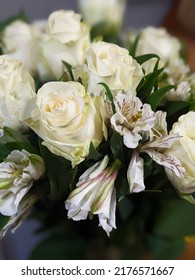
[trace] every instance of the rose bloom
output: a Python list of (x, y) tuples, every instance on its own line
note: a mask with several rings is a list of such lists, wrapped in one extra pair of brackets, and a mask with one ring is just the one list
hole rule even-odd
[(7, 54), (13, 58), (22, 61), (25, 66), (31, 74), (31, 75), (35, 76), (38, 70), (37, 66), (39, 59), (40, 46), (39, 45), (38, 39), (41, 34), (46, 28), (46, 24), (43, 20), (41, 24), (34, 23), (31, 25), (20, 20), (16, 20), (5, 27), (5, 28), (2, 34), (2, 48), (4, 53)]
[(181, 116), (178, 120), (173, 126), (171, 133), (178, 133), (180, 137), (170, 148), (166, 150), (166, 155), (174, 156), (179, 159), (181, 163), (185, 170), (185, 175), (181, 178), (177, 177), (172, 170), (166, 168), (165, 170), (167, 175), (169, 179), (172, 183), (175, 188), (181, 193), (189, 194), (195, 192), (195, 112), (189, 112), (186, 114)]
[(50, 82), (43, 85), (37, 92), (37, 97), (32, 100), (30, 104), (27, 105), (26, 111), (23, 116), (23, 120), (44, 140), (42, 144), (46, 146), (53, 153), (63, 157), (71, 161), (73, 166), (83, 161), (88, 156), (91, 141), (96, 148), (99, 145), (105, 135), (106, 137), (106, 130), (101, 112), (103, 107), (103, 100), (101, 97), (91, 98), (80, 83), (74, 82)]
[(41, 54), (40, 72), (40, 76), (50, 76), (56, 79), (60, 79), (65, 69), (63, 62), (64, 61), (73, 66), (77, 64), (83, 64), (85, 61), (85, 49), (89, 46), (90, 42), (89, 26), (83, 22), (81, 22), (81, 15), (77, 14), (72, 11), (59, 10), (51, 13), (48, 19), (48, 24), (49, 30), (42, 37), (41, 41), (40, 41), (42, 53)]
[(102, 82), (108, 85), (112, 91), (115, 96), (119, 91), (131, 91), (131, 95), (135, 95), (136, 88), (139, 83), (143, 77), (142, 67), (130, 56), (128, 50), (117, 45), (100, 41), (92, 44), (92, 46), (87, 49), (87, 61), (86, 66), (74, 69), (74, 73), (75, 79), (81, 78), (87, 89), (91, 93), (95, 95), (100, 95), (104, 90), (103, 86), (97, 84)]
[[(179, 52), (181, 48), (181, 45), (178, 39), (172, 36), (163, 28), (148, 27), (144, 29), (143, 29), (141, 33), (140, 39), (139, 39), (136, 51), (136, 56), (138, 56), (151, 53), (154, 54), (158, 55), (160, 58), (161, 65), (159, 66), (164, 66), (168, 63), (170, 65), (174, 63), (179, 57)], [(154, 66), (157, 60), (155, 59), (150, 59), (150, 60), (146, 62), (143, 65), (144, 70), (145, 68), (146, 73), (153, 71)]]
[(1, 128), (7, 126), (13, 129), (23, 131), (26, 127), (20, 120), (20, 116), (26, 105), (36, 94), (34, 91), (34, 80), (21, 62), (11, 58), (6, 55), (2, 55), (0, 58), (0, 122)]
[(95, 25), (104, 22), (112, 24), (113, 26), (120, 27), (122, 23), (124, 15), (126, 4), (126, 0), (106, 0), (108, 1), (100, 0), (78, 0), (78, 4), (82, 15), (83, 15), (85, 21), (86, 21), (91, 25)]

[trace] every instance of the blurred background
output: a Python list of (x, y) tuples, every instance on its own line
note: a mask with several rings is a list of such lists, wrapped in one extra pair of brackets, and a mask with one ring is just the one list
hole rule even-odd
[[(188, 52), (188, 56), (192, 69), (195, 70), (194, 51), (195, 44), (194, 41), (194, 29), (195, 24), (191, 15), (195, 13), (195, 1), (187, 0), (182, 1), (166, 0), (128, 0), (127, 8), (124, 17), (124, 28), (130, 27), (137, 29), (149, 26), (164, 26), (172, 33), (180, 37), (187, 44)], [(0, 241), (0, 259), (28, 259), (31, 251), (47, 234), (35, 234), (36, 230), (39, 226), (38, 221), (29, 218), (14, 234), (8, 233), (4, 239)], [(0, 6), (0, 21), (2, 21), (13, 15), (17, 14), (19, 10), (23, 9), (25, 13), (29, 18), (31, 20), (47, 18), (48, 15), (55, 10), (62, 9), (73, 9), (74, 11), (78, 11), (77, 2), (76, 0), (57, 0), (53, 1), (49, 0), (45, 1), (41, 0), (25, 1), (27, 0), (5, 0)], [(188, 21), (186, 25), (186, 16), (183, 14), (188, 14)]]
[[(128, 5), (125, 17), (125, 24), (129, 24), (135, 27), (142, 27), (146, 25), (160, 25), (166, 13), (170, 6), (173, 1), (171, 0), (128, 0)], [(11, 1), (13, 0), (8, 0), (1, 4), (3, 7), (0, 11), (0, 19), (3, 20), (10, 16), (14, 15), (20, 9), (24, 9), (28, 17), (32, 19), (36, 19), (45, 18), (53, 11), (59, 9), (72, 9), (78, 12), (77, 1), (75, 0), (56, 0), (54, 1), (48, 0), (47, 3), (43, 0), (32, 0), (34, 1), (19, 0)]]

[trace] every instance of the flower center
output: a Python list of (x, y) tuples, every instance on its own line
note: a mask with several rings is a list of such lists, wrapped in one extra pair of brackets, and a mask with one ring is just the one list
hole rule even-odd
[(130, 118), (128, 120), (129, 123), (133, 123), (140, 119), (142, 116), (142, 111), (139, 111), (135, 114), (130, 116)]

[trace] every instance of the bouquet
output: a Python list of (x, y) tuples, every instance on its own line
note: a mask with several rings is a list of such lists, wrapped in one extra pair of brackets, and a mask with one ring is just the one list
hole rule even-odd
[(65, 252), (55, 258), (110, 258), (114, 249), (116, 258), (140, 258), (147, 252), (154, 258), (176, 258), (184, 249), (184, 237), (195, 234), (194, 217), (195, 209), (194, 205), (195, 179), (194, 165), (195, 113), (195, 77), (182, 54), (182, 44), (178, 39), (172, 36), (163, 28), (148, 27), (138, 32), (128, 32), (115, 34), (116, 43), (107, 41), (103, 36), (92, 36), (94, 28), (81, 19), (81, 15), (73, 11), (59, 10), (50, 14), (47, 20), (33, 22), (29, 23), (22, 14), (1, 24), (0, 90), (0, 227), (2, 238), (11, 227), (13, 233), (27, 217), (30, 213), (41, 221), (41, 231), (49, 230), (52, 234), (39, 248), (44, 248), (42, 256), (35, 253), (32, 257), (47, 258), (46, 247), (52, 244), (55, 252), (62, 246)]

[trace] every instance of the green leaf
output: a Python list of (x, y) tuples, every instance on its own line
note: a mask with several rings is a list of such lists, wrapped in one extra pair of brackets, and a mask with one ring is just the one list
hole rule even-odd
[(115, 182), (116, 191), (117, 191), (118, 202), (120, 202), (125, 199), (126, 194), (129, 192), (129, 185), (126, 177), (125, 179), (121, 174), (118, 174), (118, 175)]
[(153, 111), (155, 111), (157, 107), (160, 103), (166, 93), (170, 90), (174, 88), (174, 86), (169, 85), (171, 86), (166, 86), (157, 90), (153, 92), (152, 93), (146, 100), (145, 102), (150, 104)]
[(74, 82), (74, 77), (72, 71), (72, 66), (68, 63), (64, 61), (61, 62), (66, 66), (64, 67), (66, 67), (72, 81), (73, 80)]
[(195, 101), (194, 99), (191, 103), (189, 110), (191, 111), (195, 111)]
[(36, 149), (37, 148), (27, 143), (21, 142), (10, 142), (4, 145), (10, 152), (14, 150), (20, 150), (20, 151), (24, 149), (25, 150), (29, 152), (30, 153), (35, 154), (39, 154), (39, 151)]
[(140, 39), (141, 34), (142, 33), (138, 34), (135, 40), (130, 47), (129, 51), (129, 55), (131, 55), (134, 59), (136, 57), (136, 53), (138, 44)]
[(117, 206), (119, 212), (120, 218), (121, 216), (122, 221), (127, 221), (127, 220), (133, 211), (134, 209), (133, 203), (131, 201), (128, 197), (126, 197), (120, 201)]
[(102, 21), (96, 24), (91, 27), (90, 35), (91, 37), (91, 41), (106, 41), (104, 42), (114, 43), (120, 45), (120, 40), (118, 32), (118, 28), (114, 26), (107, 21), (105, 20), (106, 21)]
[(10, 217), (9, 216), (5, 216), (1, 214), (0, 215), (0, 231), (4, 230), (3, 229), (9, 221), (10, 219)]
[(137, 88), (137, 94), (141, 99), (146, 98), (148, 97), (152, 90), (155, 85), (156, 82), (159, 76), (162, 72), (165, 69), (163, 68), (159, 69), (154, 71), (155, 72), (150, 73), (145, 77), (143, 78)]
[(8, 127), (4, 127), (4, 133), (2, 137), (0, 139), (0, 143), (3, 144), (9, 142), (22, 142), (30, 144), (28, 143), (30, 143), (27, 137), (27, 136), (24, 135), (17, 131), (13, 129)]
[(93, 142), (90, 143), (89, 154), (86, 160), (94, 160), (96, 161), (102, 158), (102, 155), (98, 152), (96, 148), (94, 147)]
[(181, 238), (187, 235), (195, 235), (195, 224), (194, 220), (195, 214), (195, 206), (191, 204), (185, 200), (180, 198), (176, 199), (166, 199), (166, 201), (163, 201), (162, 205), (162, 209), (160, 214), (157, 219), (154, 226), (154, 233), (160, 236), (164, 236), (166, 238)]
[(160, 57), (158, 55), (154, 54), (147, 54), (143, 55), (135, 57), (135, 60), (141, 65), (145, 62), (153, 58), (157, 58), (159, 61)]
[(72, 168), (70, 161), (67, 160), (62, 157), (55, 155), (49, 151), (46, 147), (40, 144), (40, 148), (41, 154), (44, 160), (47, 175), (49, 179), (51, 188), (51, 199), (53, 200), (57, 200), (64, 197), (67, 192), (69, 190), (72, 180), (74, 174), (75, 177), (74, 171)]
[(27, 137), (25, 136), (24, 136), (18, 132), (7, 127), (5, 127), (4, 130), (4, 134), (0, 141), (0, 161), (4, 161), (5, 158), (14, 150), (21, 150), (23, 149), (33, 154), (39, 154), (39, 152), (34, 145), (31, 145)]
[(0, 162), (4, 161), (5, 158), (9, 155), (10, 151), (10, 149), (4, 145), (1, 145), (0, 143)]
[(114, 132), (110, 140), (110, 146), (112, 153), (114, 161), (116, 159), (120, 159), (122, 162), (124, 159), (124, 151), (123, 146), (124, 148), (123, 142), (123, 138), (119, 133), (115, 132)]
[(181, 110), (186, 108), (190, 106), (190, 102), (180, 101), (169, 101), (171, 102), (167, 102), (165, 106), (168, 118), (169, 117), (170, 117), (174, 115), (174, 114), (179, 112)]
[(114, 103), (113, 98), (112, 92), (111, 91), (109, 87), (104, 83), (97, 83), (101, 85), (105, 88), (106, 92), (106, 95), (108, 98), (110, 100), (113, 112), (114, 114), (116, 112)]
[(180, 256), (184, 251), (185, 247), (185, 243), (183, 238), (169, 239), (163, 238), (158, 236), (150, 235), (147, 239), (149, 250), (149, 251), (152, 255), (153, 258), (157, 260), (174, 260)]

